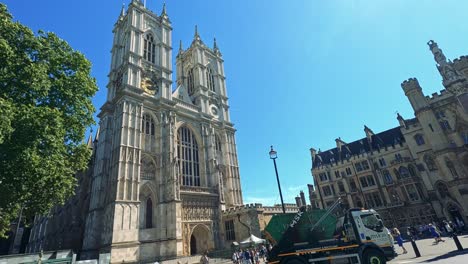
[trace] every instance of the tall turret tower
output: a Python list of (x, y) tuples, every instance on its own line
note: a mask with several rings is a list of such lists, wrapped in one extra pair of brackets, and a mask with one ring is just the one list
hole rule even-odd
[(95, 258), (100, 254), (110, 254), (110, 262), (148, 262), (199, 253), (224, 246), (224, 228), (221, 211), (225, 208), (242, 204), (241, 190), (236, 147), (234, 126), (230, 121), (222, 57), (215, 40), (213, 48), (208, 48), (202, 41), (197, 30), (189, 48), (185, 51), (180, 47), (177, 57), (177, 88), (172, 90), (172, 27), (164, 4), (160, 16), (147, 9), (141, 0), (132, 0), (127, 9), (123, 8), (114, 26), (111, 64), (109, 76), (107, 99), (99, 114), (100, 135), (96, 147), (96, 157), (91, 186), (89, 214), (86, 221), (82, 258)]

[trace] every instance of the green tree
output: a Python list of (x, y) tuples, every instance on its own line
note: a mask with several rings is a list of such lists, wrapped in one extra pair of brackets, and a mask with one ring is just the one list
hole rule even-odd
[(55, 205), (62, 204), (74, 191), (76, 184), (74, 173), (86, 168), (91, 154), (83, 140), (87, 126), (94, 124), (93, 115), (95, 109), (90, 100), (97, 90), (96, 80), (90, 76), (91, 64), (81, 53), (74, 50), (66, 42), (52, 33), (40, 32), (36, 35), (27, 27), (13, 20), (5, 5), (0, 3), (0, 235), (4, 235), (11, 221), (17, 217), (22, 207), (24, 216), (30, 217), (38, 213), (45, 213)]

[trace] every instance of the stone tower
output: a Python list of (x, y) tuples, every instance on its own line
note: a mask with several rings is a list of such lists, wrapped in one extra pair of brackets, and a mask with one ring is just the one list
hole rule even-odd
[(177, 58), (177, 89), (172, 90), (172, 27), (164, 5), (161, 14), (157, 15), (146, 8), (140, 0), (132, 0), (126, 11), (123, 7), (114, 28), (114, 36), (107, 99), (99, 114), (100, 125), (92, 182), (89, 214), (87, 218), (83, 246), (82, 258), (93, 258), (102, 253), (110, 253), (110, 262), (144, 262), (188, 255), (223, 246), (224, 232), (221, 226), (221, 209), (242, 204), (241, 190), (235, 139), (235, 130), (230, 120), (222, 57), (215, 41), (213, 49), (204, 45), (197, 31), (190, 47), (184, 51), (180, 46)]

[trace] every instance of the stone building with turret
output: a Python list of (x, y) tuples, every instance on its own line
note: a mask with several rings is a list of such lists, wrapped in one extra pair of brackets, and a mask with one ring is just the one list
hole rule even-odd
[(343, 197), (345, 206), (371, 207), (380, 212), (389, 226), (404, 226), (422, 224), (443, 219), (450, 220), (459, 223), (468, 223), (468, 57), (464, 56), (453, 61), (447, 60), (442, 51), (434, 41), (429, 41), (428, 45), (433, 54), (442, 77), (443, 91), (425, 97), (416, 78), (412, 78), (403, 82), (401, 86), (414, 111), (415, 118), (405, 119), (400, 115), (396, 115), (400, 126), (376, 134), (365, 125), (365, 137), (351, 143), (347, 143), (340, 139), (336, 139), (336, 148), (324, 151), (311, 149), (312, 165), (312, 174), (316, 188), (311, 195), (316, 197), (321, 208), (325, 208), (332, 204), (338, 197)]
[[(191, 255), (218, 248), (223, 248), (225, 243), (225, 226), (222, 220), (222, 211), (228, 208), (243, 205), (237, 156), (234, 126), (230, 118), (223, 58), (215, 39), (212, 47), (208, 47), (203, 41), (196, 27), (191, 44), (184, 50), (181, 41), (176, 58), (176, 86), (172, 86), (172, 26), (164, 5), (160, 16), (148, 10), (141, 0), (132, 0), (127, 9), (123, 8), (114, 25), (107, 98), (99, 113), (99, 135), (94, 146), (94, 158), (89, 177), (89, 188), (83, 187), (89, 200), (85, 218), (78, 230), (83, 230), (75, 239), (80, 239), (80, 259), (95, 259), (101, 254), (107, 254), (112, 263), (131, 262), (153, 262), (157, 260)], [(55, 235), (37, 225), (33, 231), (37, 238), (48, 240), (65, 235), (60, 228), (54, 228)], [(69, 248), (69, 244), (61, 245), (50, 241), (42, 244), (54, 246), (39, 248), (46, 250)], [(63, 217), (55, 213), (64, 211), (59, 208), (47, 217), (60, 224)], [(40, 242), (33, 238), (30, 242), (34, 245)], [(31, 252), (39, 249), (34, 246), (30, 246)]]

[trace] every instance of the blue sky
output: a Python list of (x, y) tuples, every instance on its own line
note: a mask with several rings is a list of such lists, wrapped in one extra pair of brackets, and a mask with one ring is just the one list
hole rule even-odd
[[(443, 89), (432, 55), (425, 43), (431, 39), (437, 41), (449, 60), (467, 54), (468, 27), (465, 26), (467, 1), (394, 0), (390, 1), (332, 0), (233, 0), (229, 1), (209, 0), (167, 0), (167, 11), (173, 26), (173, 49), (177, 50), (180, 39), (186, 48), (191, 42), (195, 23), (204, 42), (211, 46), (215, 36), (224, 58), (228, 92), (231, 108), (231, 117), (237, 128), (237, 143), (244, 202), (280, 203), (273, 166), (268, 154), (269, 146), (273, 144), (278, 153), (277, 163), (285, 200), (292, 203), (301, 189), (307, 193), (306, 185), (312, 182), (309, 147), (325, 149), (335, 147), (335, 138), (340, 137), (348, 143), (364, 136), (363, 128), (364, 124), (378, 132), (397, 126), (396, 111), (406, 118), (413, 117), (413, 112), (399, 84), (407, 78), (417, 77), (426, 95)], [(104, 103), (109, 68), (113, 26), (123, 1), (99, 0), (64, 1), (52, 0), (33, 1), (23, 0), (4, 0), (15, 19), (37, 31), (41, 29), (54, 32), (84, 54), (93, 64), (93, 75), (97, 80), (100, 89), (93, 101), (97, 109)], [(147, 0), (147, 7), (160, 14), (162, 6), (162, 0)]]

